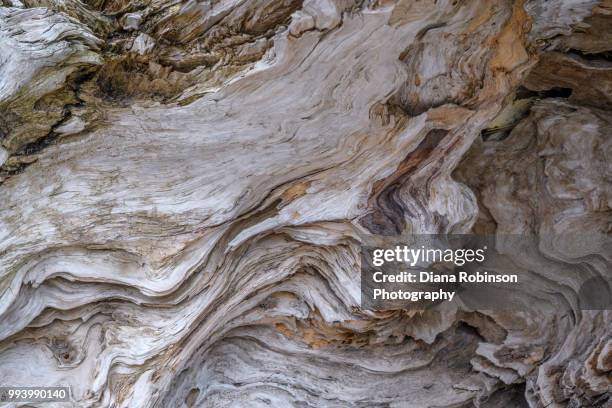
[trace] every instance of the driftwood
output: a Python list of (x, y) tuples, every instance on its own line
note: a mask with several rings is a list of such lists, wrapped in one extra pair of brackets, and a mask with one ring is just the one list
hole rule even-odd
[[(359, 248), (363, 236), (392, 236), (405, 233), (576, 234), (609, 233), (611, 218), (612, 4), (608, 1), (295, 0), (137, 1), (103, 0), (0, 0), (0, 173), (0, 385), (71, 385), (72, 402), (41, 406), (108, 407), (606, 407), (611, 403), (612, 311), (572, 309), (543, 315), (536, 310), (471, 312), (448, 306), (420, 313), (365, 311), (360, 304)], [(588, 248), (579, 253), (561, 253), (542, 243), (541, 257), (563, 264), (610, 271), (610, 246)], [(561, 272), (549, 277), (551, 291), (568, 284)]]

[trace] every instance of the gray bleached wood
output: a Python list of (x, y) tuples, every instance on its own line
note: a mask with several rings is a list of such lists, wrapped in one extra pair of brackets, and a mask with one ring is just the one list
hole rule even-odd
[[(611, 70), (605, 62), (589, 63), (579, 59), (567, 73), (551, 70), (543, 61), (568, 57), (565, 42), (588, 49), (592, 37), (573, 38), (575, 25), (602, 14), (593, 1), (299, 1), (248, 0), (211, 3), (154, 1), (146, 5), (127, 2), (56, 3), (57, 8), (0, 8), (0, 139), (8, 155), (0, 176), (0, 383), (19, 385), (71, 384), (75, 407), (522, 407), (600, 406), (609, 400), (611, 312), (574, 310), (570, 318), (557, 313), (541, 317), (536, 311), (475, 313), (447, 305), (423, 313), (375, 312), (360, 309), (359, 244), (365, 235), (387, 236), (402, 233), (524, 233), (546, 228), (578, 233), (600, 230), (610, 221), (610, 107), (589, 97), (587, 86), (566, 100), (545, 94), (552, 87), (566, 88), (593, 70), (609, 86)], [(521, 267), (581, 262), (597, 271), (610, 266), (605, 247), (562, 257), (554, 243), (541, 242), (541, 252), (529, 253)], [(530, 90), (534, 106), (512, 119), (508, 137), (499, 141), (480, 141), (480, 132), (511, 104), (521, 83)], [(141, 17), (138, 25), (120, 26), (134, 13)], [(557, 276), (548, 276), (553, 291), (561, 291)], [(540, 90), (538, 76), (555, 83)], [(524, 171), (542, 165), (545, 173)]]

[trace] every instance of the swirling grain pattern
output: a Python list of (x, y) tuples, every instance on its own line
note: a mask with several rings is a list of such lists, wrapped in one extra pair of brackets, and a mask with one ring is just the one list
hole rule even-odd
[[(420, 313), (363, 310), (360, 301), (359, 249), (364, 236), (388, 237), (406, 233), (569, 234), (609, 233), (612, 219), (612, 113), (612, 3), (588, 0), (470, 0), (183, 0), (0, 0), (0, 299), (0, 385), (71, 385), (72, 401), (32, 406), (83, 407), (608, 407), (612, 402), (612, 311), (575, 308), (544, 315), (536, 310), (474, 312), (447, 305)], [(544, 240), (516, 264), (548, 279), (552, 294), (573, 283), (563, 265), (581, 264), (599, 273), (610, 272), (611, 245), (569, 253)]]

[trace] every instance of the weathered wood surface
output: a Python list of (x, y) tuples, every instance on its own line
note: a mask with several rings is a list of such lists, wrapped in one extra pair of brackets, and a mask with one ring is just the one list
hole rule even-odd
[[(612, 359), (611, 311), (575, 311), (570, 315), (529, 313), (470, 313), (450, 308), (416, 315), (368, 312), (359, 309), (359, 239), (365, 234), (486, 232), (496, 234), (545, 232), (572, 233), (609, 232), (611, 213), (612, 3), (583, 0), (475, 1), (226, 0), (210, 1), (0, 0), (0, 229), (0, 383), (20, 385), (71, 384), (75, 407), (600, 407), (610, 403)], [(610, 252), (604, 247), (561, 258), (544, 248), (542, 257), (610, 269)]]

